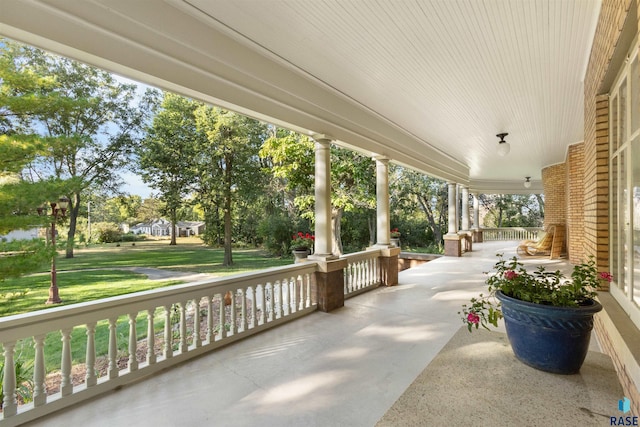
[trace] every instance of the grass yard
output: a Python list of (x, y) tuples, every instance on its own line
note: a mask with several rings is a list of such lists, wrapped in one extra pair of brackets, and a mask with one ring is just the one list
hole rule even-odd
[[(129, 267), (149, 267), (182, 272), (206, 273), (218, 276), (230, 275), (277, 266), (291, 264), (293, 260), (267, 257), (262, 251), (255, 249), (234, 249), (233, 254), (234, 264), (231, 268), (222, 266), (224, 249), (205, 247), (198, 238), (178, 238), (178, 245), (170, 246), (168, 240), (155, 240), (136, 242), (135, 246), (128, 242), (118, 247), (114, 244), (93, 246), (74, 250), (74, 258), (66, 259), (61, 253), (57, 259), (57, 282), (63, 305), (78, 303), (181, 283), (178, 279), (162, 281), (149, 280), (146, 276), (122, 269)], [(8, 279), (0, 284), (0, 317), (40, 310), (52, 307), (44, 304), (48, 297), (50, 278), (48, 269), (40, 273), (16, 279)]]
[[(181, 272), (207, 273), (217, 276), (222, 276), (263, 269), (276, 266), (291, 264), (293, 260), (267, 257), (262, 251), (255, 249), (233, 249), (234, 266), (222, 267), (224, 249), (205, 247), (198, 238), (178, 238), (178, 245), (170, 246), (168, 240), (154, 240), (118, 245), (97, 245), (74, 250), (74, 258), (66, 259), (61, 252), (57, 260), (57, 282), (63, 306), (182, 283), (180, 279), (162, 280), (150, 280), (145, 276), (125, 269), (131, 267), (149, 267)], [(45, 271), (15, 279), (8, 279), (0, 284), (0, 317), (31, 312), (52, 307), (43, 303), (47, 300), (50, 283), (50, 271)], [(46, 336), (46, 346), (45, 362), (47, 371), (59, 369), (62, 345), (60, 332), (52, 332)], [(71, 334), (73, 364), (83, 363), (86, 351), (86, 331), (84, 327), (75, 327)], [(97, 354), (106, 354), (109, 333), (107, 320), (98, 323), (95, 333)], [(117, 320), (118, 351), (126, 352), (129, 332), (128, 318), (124, 316)], [(16, 360), (33, 360), (34, 349), (32, 338), (16, 343)], [(147, 333), (147, 313), (139, 313), (136, 322), (137, 338), (144, 339)], [(161, 331), (164, 321), (157, 312), (156, 331)], [(0, 366), (4, 358), (0, 354)]]

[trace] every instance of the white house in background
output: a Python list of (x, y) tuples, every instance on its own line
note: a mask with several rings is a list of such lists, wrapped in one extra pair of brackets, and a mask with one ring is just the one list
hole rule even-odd
[[(152, 236), (171, 236), (171, 222), (163, 218), (161, 218), (145, 223), (139, 223), (129, 228), (131, 233), (138, 234), (144, 234)], [(180, 221), (176, 223), (177, 235), (181, 237), (196, 236), (202, 234), (204, 230), (205, 223), (201, 221)]]
[(39, 228), (33, 228), (26, 230), (13, 230), (6, 235), (0, 235), (0, 241), (26, 240), (34, 239), (39, 237)]
[(181, 237), (197, 236), (203, 233), (205, 228), (205, 223), (201, 221), (178, 221), (176, 225), (178, 231), (177, 235)]
[(130, 232), (137, 234), (145, 234), (153, 236), (169, 236), (170, 234), (171, 223), (165, 219), (161, 218), (149, 222), (143, 223), (139, 223), (135, 225), (130, 228)]

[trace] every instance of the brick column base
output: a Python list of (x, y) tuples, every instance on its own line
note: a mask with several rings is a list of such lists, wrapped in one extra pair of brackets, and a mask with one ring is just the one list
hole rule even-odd
[(447, 234), (443, 237), (444, 239), (444, 255), (447, 256), (460, 257), (462, 254), (461, 236), (457, 234)]
[(473, 230), (473, 241), (477, 243), (482, 243), (483, 241), (483, 231), (479, 229), (475, 229), (477, 230)]
[(398, 260), (401, 249), (392, 247), (393, 248), (386, 248), (381, 250), (381, 254), (379, 260), (381, 279), (381, 283), (386, 286), (394, 286), (398, 284), (398, 279), (399, 265)]
[(347, 265), (347, 259), (340, 259), (329, 261), (318, 261), (318, 271), (316, 271), (313, 291), (317, 295), (318, 309), (325, 312), (329, 312), (333, 310), (344, 306), (344, 269)]

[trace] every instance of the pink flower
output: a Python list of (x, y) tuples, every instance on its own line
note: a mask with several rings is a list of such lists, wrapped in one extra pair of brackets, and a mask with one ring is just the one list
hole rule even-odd
[(470, 312), (467, 317), (467, 321), (473, 324), (478, 324), (480, 320), (480, 319), (479, 315), (473, 312)]
[(609, 272), (600, 272), (599, 274), (599, 278), (608, 281), (606, 282), (611, 282), (613, 279), (613, 277), (611, 273)]
[(518, 277), (518, 275), (515, 271), (511, 270), (507, 270), (504, 274), (504, 277), (509, 280), (512, 280)]

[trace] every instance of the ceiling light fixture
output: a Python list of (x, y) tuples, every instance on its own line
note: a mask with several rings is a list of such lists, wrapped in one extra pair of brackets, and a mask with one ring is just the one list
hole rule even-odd
[(510, 145), (503, 139), (509, 134), (507, 133), (500, 133), (496, 135), (500, 139), (499, 144), (497, 151), (498, 155), (502, 156), (506, 156), (509, 153), (510, 149)]
[(532, 184), (530, 180), (531, 177), (527, 176), (528, 177), (525, 177), (524, 187), (528, 189), (529, 188), (530, 188)]

